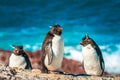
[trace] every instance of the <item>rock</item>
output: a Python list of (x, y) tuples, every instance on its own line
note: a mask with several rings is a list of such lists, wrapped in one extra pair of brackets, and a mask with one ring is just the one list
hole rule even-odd
[(4, 64), (1, 64), (0, 62), (0, 80), (120, 80), (120, 76), (116, 75), (103, 76), (99, 77), (101, 76), (87, 76), (80, 74), (76, 75), (72, 74), (46, 74), (40, 73), (42, 72), (38, 69), (34, 69), (30, 70), (24, 69), (15, 68), (11, 68), (8, 66)]
[(9, 58), (11, 54), (11, 51), (0, 50), (0, 63), (3, 63), (8, 64)]

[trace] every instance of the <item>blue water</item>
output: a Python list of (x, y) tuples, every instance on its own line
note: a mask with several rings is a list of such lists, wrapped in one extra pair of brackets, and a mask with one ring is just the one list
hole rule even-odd
[(56, 24), (60, 24), (63, 28), (63, 34), (65, 45), (65, 54), (64, 52), (65, 57), (74, 59), (80, 61), (81, 61), (82, 57), (81, 56), (81, 48), (83, 48), (79, 44), (83, 36), (87, 33), (90, 37), (94, 39), (100, 47), (102, 51), (106, 65), (106, 71), (112, 73), (120, 73), (120, 64), (118, 63), (120, 60), (120, 31), (120, 1), (118, 0), (66, 0), (23, 0), (25, 1), (19, 0), (10, 0), (12, 1), (6, 0), (0, 0), (0, 48), (3, 49), (7, 50), (11, 50), (13, 49), (9, 46), (13, 44), (18, 45), (24, 45), (24, 50), (35, 51), (41, 49), (41, 46), (44, 38), (46, 34), (49, 30), (49, 26)]

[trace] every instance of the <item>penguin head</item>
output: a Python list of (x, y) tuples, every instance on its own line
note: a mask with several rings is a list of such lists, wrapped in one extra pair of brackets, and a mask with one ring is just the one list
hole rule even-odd
[(23, 46), (18, 46), (12, 45), (13, 49), (14, 47), (13, 53), (16, 55), (21, 55), (24, 51), (23, 50)]
[(94, 41), (87, 35), (86, 34), (84, 38), (83, 36), (82, 42), (79, 43), (83, 46), (87, 46), (89, 44), (93, 45)]
[(51, 34), (60, 35), (62, 34), (62, 29), (60, 25), (58, 24), (54, 25), (49, 27), (51, 28), (50, 32)]

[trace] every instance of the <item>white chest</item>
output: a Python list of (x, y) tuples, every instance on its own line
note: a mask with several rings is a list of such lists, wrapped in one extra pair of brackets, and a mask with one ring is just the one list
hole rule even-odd
[(52, 43), (52, 48), (55, 56), (56, 54), (56, 56), (59, 55), (59, 56), (63, 55), (64, 44), (63, 40), (64, 39), (60, 36), (55, 35), (53, 38)]
[(98, 58), (98, 56), (95, 49), (94, 49), (90, 44), (82, 48), (82, 53), (84, 60), (88, 60), (87, 61), (89, 60), (92, 61), (96, 61)]
[(14, 67), (25, 68), (27, 64), (27, 62), (26, 62), (24, 57), (20, 56), (16, 56), (16, 55), (12, 53), (12, 54), (9, 59), (9, 65), (10, 67)]
[(62, 37), (60, 36), (55, 35), (53, 39), (52, 40), (52, 45), (53, 55), (53, 59), (51, 64), (49, 66), (48, 63), (48, 56), (46, 56), (45, 63), (46, 67), (50, 70), (55, 70), (60, 69), (60, 68), (62, 64), (63, 57), (64, 51), (64, 42)]

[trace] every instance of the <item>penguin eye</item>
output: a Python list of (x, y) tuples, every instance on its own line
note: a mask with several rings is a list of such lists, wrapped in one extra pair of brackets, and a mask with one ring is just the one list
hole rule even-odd
[(90, 42), (92, 41), (88, 39), (87, 41)]
[(87, 40), (89, 44), (92, 42), (89, 38), (88, 40)]
[(58, 29), (56, 28), (54, 28), (54, 32), (57, 33), (58, 31)]

